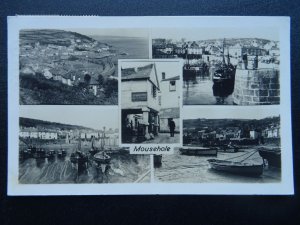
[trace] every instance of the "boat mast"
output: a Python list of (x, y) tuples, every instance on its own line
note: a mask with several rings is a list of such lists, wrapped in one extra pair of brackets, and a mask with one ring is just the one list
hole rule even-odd
[(81, 132), (79, 132), (79, 136), (78, 147), (78, 151), (81, 151)]
[(225, 42), (225, 38), (224, 37), (223, 44), (223, 50), (222, 54), (223, 60), (223, 64), (225, 64), (225, 59), (224, 55), (225, 51), (224, 53)]
[(104, 138), (105, 140), (105, 125), (103, 128), (103, 131), (101, 139), (101, 149), (104, 150), (105, 143)]

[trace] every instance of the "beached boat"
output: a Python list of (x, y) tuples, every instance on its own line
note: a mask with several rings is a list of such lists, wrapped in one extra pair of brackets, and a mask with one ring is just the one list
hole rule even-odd
[(79, 162), (79, 164), (88, 162), (88, 157), (84, 152), (80, 151), (76, 150), (78, 151), (72, 153), (70, 156), (70, 161), (74, 164), (78, 164)]
[(188, 155), (207, 156), (216, 156), (218, 151), (218, 148), (216, 147), (199, 147), (189, 146), (187, 147), (183, 147), (179, 148), (179, 152), (180, 150), (181, 154)]
[(272, 166), (280, 168), (281, 166), (281, 148), (277, 147), (275, 148), (272, 148), (262, 147), (258, 149), (260, 156), (265, 160), (267, 160), (269, 166)]
[(223, 150), (225, 152), (238, 152), (239, 148), (238, 146), (230, 144), (225, 145), (227, 144), (223, 145), (221, 145), (219, 146), (219, 150)]
[(106, 164), (110, 162), (111, 158), (105, 151), (102, 151), (97, 153), (93, 156), (93, 160), (98, 163), (101, 163)]
[(211, 168), (215, 170), (220, 171), (236, 174), (248, 176), (258, 176), (262, 175), (263, 171), (263, 164), (256, 164), (244, 162), (236, 162), (228, 160), (208, 159), (210, 160), (206, 160), (209, 162)]

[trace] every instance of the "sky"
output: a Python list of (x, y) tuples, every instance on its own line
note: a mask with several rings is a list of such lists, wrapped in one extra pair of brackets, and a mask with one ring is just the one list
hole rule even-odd
[(99, 29), (93, 28), (95, 29), (87, 28), (84, 28), (80, 29), (65, 29), (66, 31), (70, 31), (79, 33), (81, 34), (90, 36), (90, 35), (94, 36), (98, 35), (99, 36), (111, 36), (130, 37), (148, 37), (148, 30), (146, 29), (138, 28), (134, 29), (130, 28), (110, 29), (106, 29), (100, 28)]
[(152, 38), (162, 38), (178, 40), (178, 41), (185, 37), (187, 41), (191, 41), (204, 40), (220, 38), (261, 38), (275, 41), (279, 41), (279, 30), (275, 28), (271, 27), (257, 28), (245, 28), (241, 27), (235, 28), (227, 28), (222, 27), (218, 28), (198, 28), (188, 29), (180, 28), (158, 29), (152, 29), (151, 32)]
[(216, 106), (186, 107), (183, 108), (183, 119), (196, 119), (200, 118), (209, 119), (262, 119), (268, 117), (279, 116), (280, 112), (278, 106), (274, 105), (275, 106), (266, 106), (268, 107), (262, 106), (263, 107), (255, 106), (236, 106), (232, 107), (222, 106)]
[(56, 105), (46, 106), (42, 105), (28, 106), (20, 106), (20, 117), (23, 117), (48, 121), (52, 122), (56, 122), (65, 124), (78, 125), (101, 130), (104, 125), (107, 129), (111, 128), (113, 129), (118, 128), (119, 117), (118, 110), (117, 106), (74, 106), (62, 105), (54, 106)]

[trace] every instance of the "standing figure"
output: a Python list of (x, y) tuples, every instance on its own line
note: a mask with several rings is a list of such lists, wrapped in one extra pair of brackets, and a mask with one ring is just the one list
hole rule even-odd
[(246, 53), (244, 53), (242, 57), (242, 58), (244, 65), (244, 69), (247, 69), (248, 63), (248, 58)]
[(174, 137), (175, 127), (175, 121), (174, 123), (173, 118), (171, 118), (169, 122), (170, 136), (173, 137)]
[(256, 55), (254, 59), (254, 64), (253, 69), (258, 69), (258, 55)]

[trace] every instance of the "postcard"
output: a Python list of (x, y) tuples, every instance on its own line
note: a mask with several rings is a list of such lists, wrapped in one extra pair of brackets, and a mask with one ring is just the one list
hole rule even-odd
[(119, 195), (138, 194), (255, 195), (290, 195), (294, 194), (293, 181), (290, 79), (290, 17), (117, 17), (73, 16), (10, 16), (8, 22), (8, 195), (26, 196), (41, 195)]

